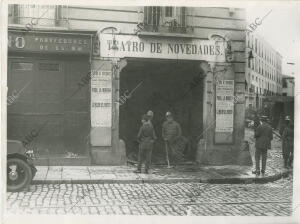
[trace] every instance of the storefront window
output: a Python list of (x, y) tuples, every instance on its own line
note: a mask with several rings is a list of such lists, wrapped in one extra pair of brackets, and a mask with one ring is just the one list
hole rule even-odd
[(59, 71), (59, 64), (57, 63), (39, 63), (39, 70), (48, 71)]
[(29, 71), (33, 70), (33, 63), (25, 62), (15, 62), (13, 63), (12, 64), (12, 70), (18, 70), (25, 71)]

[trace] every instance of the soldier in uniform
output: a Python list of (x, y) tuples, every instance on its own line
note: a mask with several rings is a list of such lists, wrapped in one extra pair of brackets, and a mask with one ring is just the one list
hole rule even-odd
[[(256, 140), (255, 145), (256, 149), (255, 153), (255, 157), (256, 169), (251, 173), (258, 175), (261, 173), (264, 174), (266, 169), (267, 151), (267, 150), (271, 148), (271, 141), (273, 138), (272, 128), (266, 123), (267, 119), (267, 117), (262, 115), (261, 119), (262, 123), (256, 128), (254, 136)], [(262, 168), (260, 172), (260, 169), (260, 158), (262, 158)]]
[(141, 173), (142, 163), (145, 163), (145, 173), (148, 174), (150, 166), (151, 156), (153, 148), (154, 141), (156, 140), (156, 135), (152, 125), (150, 122), (149, 118), (147, 115), (143, 115), (142, 118), (142, 126), (141, 126), (139, 131), (137, 137), (139, 144), (138, 169), (134, 172), (139, 173)]
[[(153, 111), (149, 110), (147, 113), (147, 115), (149, 119), (150, 124), (151, 124), (154, 130), (154, 138), (157, 139), (156, 135), (155, 134), (155, 129), (153, 123), (154, 114)], [(152, 152), (154, 148), (155, 150), (155, 142), (153, 145), (153, 148), (150, 153), (150, 166), (152, 162), (152, 160), (151, 162), (152, 158)]]
[(167, 112), (166, 115), (166, 120), (163, 124), (162, 129), (162, 136), (166, 144), (167, 149), (167, 153), (171, 161), (174, 162), (174, 147), (176, 140), (178, 140), (181, 136), (182, 133), (180, 125), (174, 120), (172, 115), (171, 112)]
[(290, 120), (289, 116), (286, 116), (285, 121), (286, 121), (286, 125), (282, 132), (282, 150), (284, 162), (284, 166), (285, 168), (292, 167), (293, 157), (293, 151), (294, 145), (293, 147), (294, 136), (294, 132), (292, 123)]

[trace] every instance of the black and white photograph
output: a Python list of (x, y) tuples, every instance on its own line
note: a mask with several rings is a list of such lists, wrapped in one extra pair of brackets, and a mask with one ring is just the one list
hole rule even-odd
[[(294, 1), (235, 1), (230, 4), (188, 1), (127, 1), (128, 5), (113, 1), (16, 1), (2, 1), (1, 6), (1, 114), (2, 190), (3, 214), (1, 224), (23, 223), (20, 219), (9, 222), (19, 215), (34, 218), (36, 222), (41, 222), (40, 216), (45, 215), (71, 218), (75, 216), (94, 217), (100, 222), (102, 216), (146, 217), (146, 222), (151, 221), (151, 217), (174, 218), (192, 218), (195, 222), (202, 217), (226, 217), (214, 223), (232, 223), (227, 217), (239, 217), (255, 223), (298, 223), (300, 210), (299, 189), (297, 155), (297, 104), (299, 100), (296, 82), (296, 77), (300, 71), (300, 2)], [(76, 221), (66, 220), (62, 223), (76, 223)]]

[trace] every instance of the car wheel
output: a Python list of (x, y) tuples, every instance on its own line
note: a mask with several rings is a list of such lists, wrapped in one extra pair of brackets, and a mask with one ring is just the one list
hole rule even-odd
[(32, 179), (32, 171), (30, 165), (25, 162), (24, 160), (17, 158), (8, 158), (7, 163), (7, 191), (19, 191), (25, 188), (31, 183)]

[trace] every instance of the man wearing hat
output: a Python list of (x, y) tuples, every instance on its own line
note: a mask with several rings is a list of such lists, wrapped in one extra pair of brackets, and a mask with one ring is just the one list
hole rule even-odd
[(142, 125), (137, 136), (138, 142), (140, 143), (139, 146), (138, 167), (136, 173), (141, 173), (142, 163), (145, 163), (145, 172), (147, 175), (150, 167), (151, 155), (151, 154), (153, 147), (154, 142), (156, 139), (156, 135), (152, 125), (150, 122), (149, 118), (146, 114), (142, 116)]
[(154, 115), (153, 111), (149, 110), (147, 113), (147, 117), (148, 116), (151, 123), (152, 123)]
[[(263, 122), (256, 128), (254, 136), (256, 140), (255, 145), (256, 149), (255, 153), (255, 157), (256, 169), (251, 173), (258, 175), (261, 173), (264, 174), (266, 169), (267, 151), (267, 150), (271, 148), (271, 141), (273, 138), (272, 128), (267, 124), (267, 118), (266, 116), (262, 116), (260, 120)], [(260, 158), (262, 158), (262, 168), (260, 171)]]
[(174, 153), (172, 145), (181, 135), (181, 128), (179, 124), (174, 120), (172, 115), (171, 112), (168, 111), (166, 114), (166, 120), (163, 124), (162, 129), (162, 136), (166, 144), (167, 149), (167, 156), (171, 159), (169, 160), (174, 161), (173, 154), (174, 156)]
[(285, 168), (292, 167), (293, 155), (293, 147), (294, 135), (293, 124), (289, 116), (286, 116), (285, 119), (285, 126), (282, 132), (282, 150), (284, 162), (284, 166)]

